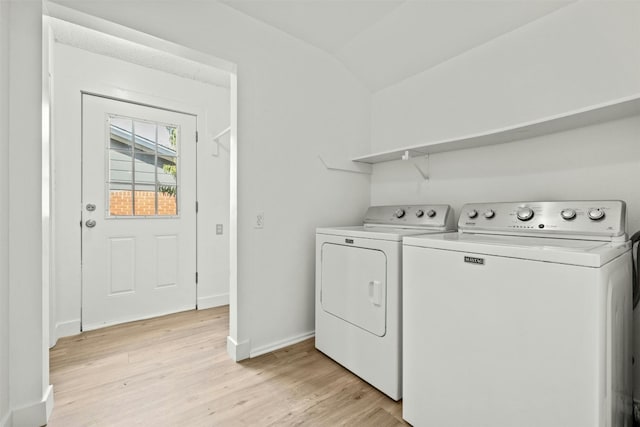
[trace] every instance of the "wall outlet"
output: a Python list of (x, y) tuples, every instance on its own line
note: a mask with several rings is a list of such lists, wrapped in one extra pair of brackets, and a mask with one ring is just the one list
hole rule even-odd
[(633, 409), (634, 421), (636, 426), (640, 425), (640, 400), (638, 400), (634, 399), (633, 404)]
[(222, 235), (223, 233), (223, 224), (216, 224), (216, 234), (218, 235)]
[(259, 229), (265, 228), (264, 227), (264, 213), (262, 212), (256, 214), (255, 225), (254, 223), (254, 228)]

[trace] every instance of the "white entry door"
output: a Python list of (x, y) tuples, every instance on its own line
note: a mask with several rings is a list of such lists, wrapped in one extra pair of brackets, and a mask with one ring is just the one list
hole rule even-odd
[(83, 99), (82, 120), (82, 329), (86, 330), (196, 308), (196, 116), (84, 94)]

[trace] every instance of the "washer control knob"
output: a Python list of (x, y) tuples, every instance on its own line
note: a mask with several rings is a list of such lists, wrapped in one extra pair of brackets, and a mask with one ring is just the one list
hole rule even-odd
[(534, 214), (534, 212), (531, 208), (527, 207), (522, 207), (524, 208), (520, 208), (517, 212), (517, 218), (522, 221), (527, 221), (533, 218)]
[(468, 217), (472, 219), (477, 217), (478, 213), (475, 209), (473, 209), (467, 212)]
[(593, 209), (589, 209), (588, 215), (590, 219), (595, 221), (603, 219), (605, 217), (605, 213), (603, 209), (597, 208)]
[(423, 217), (424, 213), (425, 212), (421, 209), (420, 209), (416, 211), (415, 215), (419, 218)]
[(401, 218), (405, 216), (405, 210), (403, 209), (398, 209), (394, 212), (394, 216), (397, 218)]
[(564, 209), (561, 211), (561, 215), (563, 219), (568, 220), (572, 220), (576, 218), (576, 211), (573, 209)]
[(432, 218), (436, 216), (436, 211), (432, 209), (431, 209), (427, 211), (426, 214), (429, 218)]
[(489, 209), (484, 212), (484, 216), (486, 219), (490, 219), (494, 217), (495, 217), (495, 211), (491, 209)]

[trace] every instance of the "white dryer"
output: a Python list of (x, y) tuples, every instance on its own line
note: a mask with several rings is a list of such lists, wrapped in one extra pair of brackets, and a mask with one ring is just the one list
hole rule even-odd
[(620, 201), (548, 202), (467, 204), (461, 211), (457, 233), (411, 237), (404, 239), (404, 335), (403, 339), (404, 369), (403, 417), (414, 426), (557, 427), (631, 427), (632, 393), (631, 363), (632, 273), (631, 245), (625, 233), (625, 203)]
[(315, 318), (316, 322), (315, 341), (316, 348), (395, 400), (402, 398), (401, 369), (401, 304), (402, 300), (401, 281), (402, 240), (404, 236), (452, 230), (456, 227), (452, 209), (446, 205), (422, 205), (418, 206), (378, 206), (368, 208), (363, 225), (350, 227), (318, 228), (316, 235), (316, 303)]

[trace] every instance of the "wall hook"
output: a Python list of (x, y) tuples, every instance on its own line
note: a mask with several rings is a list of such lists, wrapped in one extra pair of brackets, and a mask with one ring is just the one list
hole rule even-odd
[(221, 143), (220, 139), (231, 131), (231, 127), (228, 127), (216, 135), (212, 137), (211, 136), (211, 140), (216, 146), (216, 152), (212, 154), (212, 156), (217, 157), (219, 156), (220, 152), (220, 147), (221, 147), (226, 150), (224, 151), (230, 151)]

